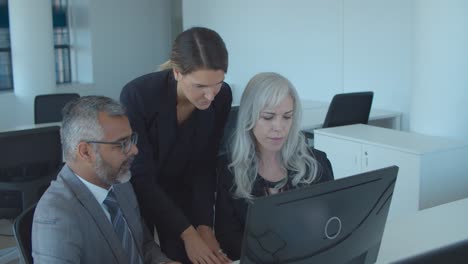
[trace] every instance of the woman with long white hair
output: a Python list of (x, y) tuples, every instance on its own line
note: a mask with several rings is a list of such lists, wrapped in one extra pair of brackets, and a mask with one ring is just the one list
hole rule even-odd
[(228, 153), (221, 158), (219, 163), (217, 197), (215, 213), (215, 233), (222, 249), (232, 259), (239, 259), (247, 209), (249, 203), (258, 197), (266, 196), (324, 181), (333, 180), (333, 174), (330, 162), (324, 153), (307, 146), (306, 141), (300, 130), (301, 112), (301, 105), (297, 92), (289, 80), (277, 73), (261, 73), (254, 76), (247, 85), (243, 93), (240, 103), (236, 128), (228, 149)]

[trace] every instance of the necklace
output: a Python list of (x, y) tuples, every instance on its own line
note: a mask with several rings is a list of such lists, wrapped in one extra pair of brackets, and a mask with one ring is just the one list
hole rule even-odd
[[(275, 182), (270, 181), (260, 176), (259, 176), (261, 180), (261, 183), (265, 190), (271, 189), (275, 189), (279, 191), (280, 191), (283, 189), (287, 188), (287, 177)], [(282, 187), (279, 187), (280, 186)]]

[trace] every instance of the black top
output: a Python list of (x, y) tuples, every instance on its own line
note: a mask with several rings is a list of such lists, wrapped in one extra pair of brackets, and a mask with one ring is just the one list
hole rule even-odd
[[(228, 157), (225, 155), (221, 157), (218, 165), (219, 175), (217, 191), (215, 225), (215, 234), (221, 247), (231, 259), (240, 259), (242, 243), (247, 212), (249, 201), (242, 199), (234, 198), (233, 194), (234, 190), (234, 180), (233, 175), (228, 168)], [(325, 153), (315, 149), (310, 149), (314, 157), (318, 162), (318, 170), (316, 179), (312, 184), (328, 181), (334, 179), (332, 168), (330, 162)], [(255, 197), (260, 197), (268, 195), (268, 188), (276, 184), (265, 180), (259, 174), (253, 186), (252, 195)], [(289, 177), (282, 190), (283, 191), (294, 188)]]
[(217, 153), (224, 126), (232, 101), (232, 94), (230, 88), (225, 82), (209, 108), (205, 110), (195, 110), (189, 118), (179, 126), (177, 125), (176, 102), (176, 83), (171, 69), (141, 76), (127, 84), (121, 92), (120, 99), (127, 109), (128, 116), (132, 127), (139, 135), (139, 140), (137, 145), (139, 152), (134, 161), (131, 168), (132, 176), (131, 180), (140, 205), (142, 216), (150, 227), (156, 225), (158, 229), (170, 233), (173, 239), (178, 239), (183, 231), (191, 224), (195, 226), (202, 225), (212, 226), (213, 216), (214, 193), (216, 184), (215, 169)]

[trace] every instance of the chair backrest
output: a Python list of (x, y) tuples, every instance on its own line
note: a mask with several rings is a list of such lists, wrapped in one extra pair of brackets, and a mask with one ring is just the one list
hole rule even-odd
[(0, 218), (15, 218), (24, 210), (38, 201), (40, 197), (52, 180), (56, 175), (62, 164), (62, 151), (60, 139), (60, 126), (51, 126), (38, 128), (5, 132), (0, 132), (0, 146), (7, 151), (0, 152)]
[(32, 226), (33, 218), (36, 206), (36, 204), (34, 204), (17, 217), (14, 222), (13, 228), (14, 234), (21, 256), (23, 263), (28, 264), (33, 264), (32, 251), (31, 237), (32, 231)]
[(35, 124), (47, 123), (54, 122), (58, 122), (62, 121), (62, 114), (61, 112), (66, 103), (72, 100), (80, 97), (80, 95), (76, 93), (62, 93), (60, 94), (54, 94), (36, 95), (34, 103), (34, 110)]
[(328, 110), (323, 126), (323, 128), (340, 126), (363, 123), (361, 124), (367, 124), (373, 99), (373, 92), (369, 91), (365, 92), (348, 93), (338, 94), (334, 96)]

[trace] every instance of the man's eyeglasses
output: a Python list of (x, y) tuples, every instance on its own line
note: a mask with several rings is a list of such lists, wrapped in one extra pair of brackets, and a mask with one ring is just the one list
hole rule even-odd
[(130, 137), (126, 138), (127, 139), (112, 142), (104, 141), (98, 141), (86, 140), (83, 142), (90, 143), (101, 144), (120, 145), (122, 152), (125, 155), (129, 153), (131, 149), (134, 144), (137, 144), (138, 140), (138, 134), (135, 132), (133, 132)]

